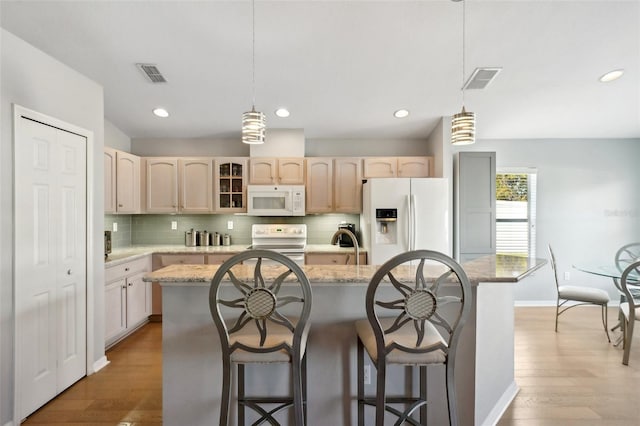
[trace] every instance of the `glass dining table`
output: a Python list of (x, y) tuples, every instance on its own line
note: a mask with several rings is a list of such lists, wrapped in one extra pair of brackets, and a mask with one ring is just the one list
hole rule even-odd
[[(614, 285), (619, 292), (619, 284), (615, 281), (621, 279), (624, 269), (621, 271), (615, 264), (598, 264), (594, 263), (592, 264), (585, 264), (571, 265), (575, 269), (587, 273), (611, 278), (614, 279)], [(640, 285), (640, 273), (634, 271), (628, 275), (628, 281), (638, 285)], [(618, 346), (622, 341), (622, 336), (615, 341), (613, 346)], [(621, 302), (624, 301), (624, 297), (621, 293)], [(611, 330), (614, 330), (620, 326), (618, 325)]]

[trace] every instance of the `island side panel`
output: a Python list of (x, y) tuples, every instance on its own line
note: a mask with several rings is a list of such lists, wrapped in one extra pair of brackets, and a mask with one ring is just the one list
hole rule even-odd
[(477, 329), (475, 395), (475, 425), (492, 425), (498, 421), (519, 390), (514, 377), (515, 362), (514, 357), (514, 296), (513, 285), (495, 283), (481, 283), (476, 287), (477, 291)]

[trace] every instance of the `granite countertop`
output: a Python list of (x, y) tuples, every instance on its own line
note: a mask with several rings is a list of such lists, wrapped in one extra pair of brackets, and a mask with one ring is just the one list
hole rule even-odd
[[(250, 244), (239, 244), (227, 246), (203, 246), (189, 247), (182, 245), (146, 245), (132, 246), (113, 250), (105, 260), (105, 266), (110, 267), (142, 257), (153, 254), (232, 254), (239, 253), (247, 249)], [(305, 253), (350, 253), (354, 252), (354, 248), (350, 247), (339, 247), (338, 245), (324, 244), (308, 244), (305, 249)], [(359, 252), (364, 253), (367, 251), (361, 248)]]
[[(514, 256), (490, 255), (467, 262), (462, 265), (472, 284), (476, 285), (480, 282), (506, 282), (513, 283), (521, 280), (534, 271), (546, 264), (546, 259), (530, 259)], [(378, 267), (374, 265), (304, 265), (302, 268), (312, 284), (331, 283), (357, 284), (368, 283)], [(157, 281), (165, 285), (208, 285), (220, 265), (171, 265), (144, 275), (144, 281)], [(262, 271), (266, 279), (279, 273), (278, 266), (263, 266)], [(239, 266), (238, 275), (252, 276), (254, 266)]]

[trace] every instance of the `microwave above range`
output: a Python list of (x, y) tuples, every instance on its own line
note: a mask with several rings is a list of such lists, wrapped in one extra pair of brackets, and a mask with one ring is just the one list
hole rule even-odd
[(247, 214), (254, 216), (305, 216), (305, 189), (304, 185), (247, 185)]

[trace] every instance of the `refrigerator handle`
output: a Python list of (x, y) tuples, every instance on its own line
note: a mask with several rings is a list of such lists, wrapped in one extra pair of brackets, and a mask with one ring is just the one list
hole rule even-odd
[(407, 239), (406, 250), (409, 251), (412, 249), (412, 238), (413, 234), (412, 225), (412, 221), (411, 198), (411, 194), (407, 195)]
[(412, 239), (411, 250), (415, 250), (416, 248), (417, 230), (417, 225), (416, 202), (416, 197), (415, 195), (411, 195), (411, 209), (412, 227), (411, 225), (412, 231)]

